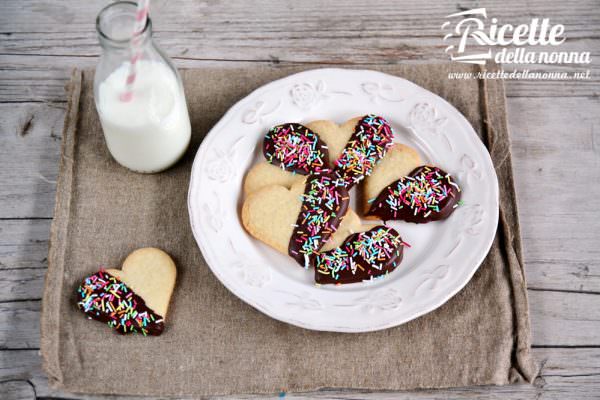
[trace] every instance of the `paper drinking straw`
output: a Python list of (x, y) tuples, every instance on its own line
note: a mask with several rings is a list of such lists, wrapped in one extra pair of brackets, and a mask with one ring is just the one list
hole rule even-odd
[(142, 33), (146, 25), (149, 11), (149, 0), (137, 0), (137, 6), (133, 34), (130, 45), (131, 47), (131, 55), (130, 64), (125, 86), (125, 90), (120, 97), (121, 101), (128, 102), (133, 98), (133, 85), (136, 79), (136, 65), (142, 54)]

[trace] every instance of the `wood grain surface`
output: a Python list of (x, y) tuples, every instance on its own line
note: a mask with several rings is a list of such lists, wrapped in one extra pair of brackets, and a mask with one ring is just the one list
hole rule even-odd
[[(407, 392), (376, 392), (336, 389), (285, 396), (294, 399), (442, 399), (453, 398), (506, 399), (600, 399), (600, 213), (597, 202), (600, 197), (600, 2), (596, 0), (569, 1), (545, 0), (403, 2), (392, 0), (369, 2), (358, 0), (303, 1), (271, 0), (251, 3), (243, 0), (215, 1), (152, 1), (155, 39), (181, 68), (215, 65), (227, 67), (263, 63), (354, 63), (361, 66), (378, 63), (416, 63), (446, 61), (440, 30), (445, 14), (485, 6), (489, 15), (513, 24), (526, 23), (535, 16), (563, 24), (568, 38), (561, 51), (591, 51), (592, 65), (528, 65), (530, 71), (591, 71), (593, 78), (583, 81), (507, 81), (508, 111), (531, 310), (534, 353), (543, 368), (534, 384)], [(0, 399), (66, 398), (71, 399), (104, 399), (60, 392), (50, 388), (42, 370), (39, 352), (39, 323), (40, 301), (47, 262), (48, 238), (53, 209), (63, 121), (66, 107), (64, 87), (73, 67), (94, 67), (100, 52), (94, 25), (95, 15), (109, 1), (41, 0), (4, 0), (0, 2)], [(250, 399), (264, 396), (235, 396)], [(280, 398), (277, 392), (268, 398)]]

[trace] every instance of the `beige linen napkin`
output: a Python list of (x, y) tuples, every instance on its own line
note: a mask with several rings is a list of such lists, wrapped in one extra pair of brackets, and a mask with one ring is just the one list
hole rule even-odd
[[(56, 203), (42, 315), (42, 351), (45, 369), (52, 384), (72, 392), (171, 396), (315, 390), (321, 388), (408, 389), (508, 383), (532, 380), (537, 371), (531, 357), (527, 298), (507, 127), (504, 91), (502, 81), (449, 80), (446, 73), (477, 69), (455, 65), (388, 66), (371, 68), (404, 77), (442, 96), (466, 116), (490, 151), (499, 178), (501, 199), (498, 232), (489, 254), (469, 284), (441, 308), (402, 326), (377, 332), (361, 334), (344, 334), (309, 331), (273, 320), (242, 302), (221, 285), (207, 266), (193, 238), (188, 221), (186, 199), (190, 170), (195, 151), (207, 132), (235, 102), (264, 83), (307, 68), (303, 67), (271, 67), (228, 69), (208, 68), (182, 71), (193, 128), (192, 145), (185, 158), (172, 169), (157, 175), (136, 174), (121, 167), (109, 157), (93, 101), (93, 71), (75, 71), (71, 82)], [(141, 246), (155, 246), (167, 250), (177, 262), (179, 274), (166, 331), (161, 337), (120, 336), (98, 322), (87, 321), (74, 305), (74, 291), (82, 278), (103, 266), (119, 266), (128, 253)]]

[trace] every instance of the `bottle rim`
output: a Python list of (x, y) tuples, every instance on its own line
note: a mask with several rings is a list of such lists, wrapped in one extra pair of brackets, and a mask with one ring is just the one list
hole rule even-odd
[[(128, 7), (131, 8), (131, 13), (134, 17), (137, 9), (137, 4), (132, 1), (117, 1), (105, 6), (98, 14), (96, 20), (96, 30), (101, 40), (101, 44), (105, 42), (114, 46), (121, 47), (128, 47), (130, 44), (133, 37), (133, 33), (128, 37), (121, 39), (115, 38), (103, 31), (101, 26), (103, 20), (111, 10), (121, 8), (126, 11)], [(147, 36), (151, 29), (152, 24), (150, 16), (148, 16), (145, 27), (140, 34), (142, 37)]]

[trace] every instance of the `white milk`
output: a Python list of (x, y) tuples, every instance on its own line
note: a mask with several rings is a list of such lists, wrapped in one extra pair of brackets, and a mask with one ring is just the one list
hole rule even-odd
[(132, 101), (122, 102), (118, 97), (123, 93), (129, 66), (128, 62), (123, 64), (99, 84), (97, 106), (107, 145), (114, 159), (122, 165), (137, 172), (158, 172), (171, 166), (184, 154), (190, 142), (191, 130), (189, 117), (184, 95), (172, 70), (162, 63), (150, 61), (138, 61)]

